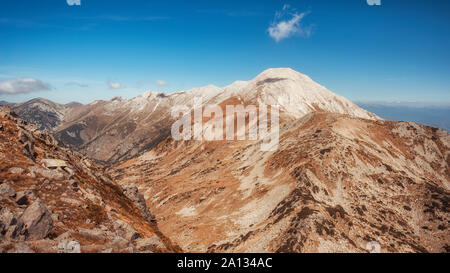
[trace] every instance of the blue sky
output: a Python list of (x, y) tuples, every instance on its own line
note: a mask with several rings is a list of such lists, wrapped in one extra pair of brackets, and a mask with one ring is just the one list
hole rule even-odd
[(269, 67), (290, 67), (304, 74), (333, 91), (355, 101), (393, 101), (450, 104), (450, 1), (432, 0), (424, 1), (381, 0), (381, 6), (369, 6), (365, 0), (231, 1), (183, 1), (81, 0), (81, 5), (68, 5), (66, 0), (2, 0), (0, 12), (0, 100), (18, 102), (37, 97), (42, 97), (62, 103), (73, 101), (88, 103), (97, 99), (108, 99), (115, 96), (133, 97), (147, 90), (171, 92), (210, 84), (225, 86), (236, 80), (249, 80)]

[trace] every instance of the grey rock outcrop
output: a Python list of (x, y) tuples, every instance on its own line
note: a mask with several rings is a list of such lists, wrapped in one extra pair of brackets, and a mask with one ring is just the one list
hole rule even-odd
[(18, 243), (14, 245), (12, 249), (8, 250), (7, 253), (35, 253), (27, 244), (23, 243)]
[(154, 236), (150, 238), (145, 238), (137, 239), (136, 242), (136, 249), (140, 252), (146, 252), (150, 253), (155, 251), (155, 250), (159, 248), (163, 248), (164, 246), (163, 242), (158, 238), (158, 237)]
[(16, 193), (12, 187), (7, 183), (2, 183), (4, 184), (0, 184), (0, 196), (7, 197), (15, 197)]
[(134, 186), (129, 186), (124, 188), (123, 187), (123, 192), (125, 195), (127, 197), (134, 202), (134, 203), (141, 212), (145, 219), (151, 222), (157, 223), (156, 222), (156, 218), (151, 213), (146, 204), (146, 203), (145, 199), (143, 195), (139, 193), (138, 188)]
[(58, 245), (58, 252), (65, 253), (81, 253), (81, 246), (79, 242), (77, 241), (72, 241), (62, 240)]
[(24, 224), (22, 233), (24, 234), (27, 239), (31, 239), (36, 240), (45, 238), (49, 233), (53, 227), (53, 222), (50, 214), (47, 208), (43, 202), (39, 199), (38, 199), (30, 205), (24, 212), (20, 219)]
[(11, 210), (5, 207), (0, 209), (0, 238), (2, 237), (8, 240), (10, 239), (14, 239), (18, 238), (23, 227), (23, 223), (18, 218)]
[(23, 205), (27, 205), (28, 203), (28, 197), (26, 192), (24, 191), (19, 191), (21, 192), (17, 192), (15, 199), (16, 203), (21, 206)]
[(34, 139), (33, 135), (29, 132), (21, 129), (20, 131), (19, 129), (19, 137), (18, 135), (19, 142), (23, 144), (23, 146), (24, 152), (26, 156), (34, 161), (35, 157), (34, 152)]
[(103, 231), (98, 229), (93, 229), (79, 228), (78, 231), (79, 234), (84, 237), (90, 240), (97, 241), (104, 241), (106, 240), (105, 235)]

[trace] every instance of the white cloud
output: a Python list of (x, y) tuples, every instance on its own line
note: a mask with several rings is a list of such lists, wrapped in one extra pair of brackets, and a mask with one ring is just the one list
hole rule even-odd
[(89, 87), (89, 85), (84, 83), (74, 82), (68, 82), (64, 85), (70, 86), (74, 86), (78, 87), (83, 88)]
[(310, 26), (302, 26), (301, 23), (302, 19), (308, 14), (307, 12), (299, 13), (291, 9), (289, 5), (284, 5), (281, 11), (277, 11), (275, 14), (275, 18), (268, 29), (269, 34), (277, 43), (283, 39), (288, 38), (294, 35), (299, 35), (304, 37), (308, 37), (311, 35), (312, 27)]
[(81, 0), (66, 0), (67, 4), (71, 6), (75, 5), (80, 6), (81, 4)]
[(156, 85), (161, 86), (167, 86), (168, 84), (168, 83), (162, 80), (157, 80), (156, 83)]
[(112, 81), (108, 82), (108, 86), (112, 89), (119, 89), (123, 87), (120, 82), (110, 82)]
[(31, 78), (17, 78), (17, 79), (1, 81), (0, 84), (0, 94), (23, 94), (38, 91), (46, 90), (50, 90), (51, 86), (39, 80)]

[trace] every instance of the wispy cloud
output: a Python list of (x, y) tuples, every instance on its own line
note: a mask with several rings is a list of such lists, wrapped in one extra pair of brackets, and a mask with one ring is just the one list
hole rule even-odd
[(37, 91), (50, 90), (52, 87), (48, 84), (36, 79), (32, 78), (15, 78), (17, 79), (2, 81), (0, 83), (0, 94), (22, 94), (29, 93)]
[(68, 30), (83, 31), (90, 30), (98, 24), (94, 23), (81, 24), (77, 26), (68, 26), (61, 23), (57, 23), (53, 22), (51, 23), (47, 23), (42, 19), (22, 19), (4, 18), (0, 18), (0, 24), (12, 26), (22, 28), (46, 28), (55, 29)]
[[(122, 23), (129, 22), (149, 22), (165, 20), (169, 20), (171, 17), (161, 16), (153, 16), (135, 17), (131, 16), (109, 15), (95, 15), (97, 16), (73, 17), (61, 16), (57, 18), (59, 20), (49, 22), (47, 19), (43, 18), (20, 19), (3, 17), (0, 18), (0, 24), (23, 28), (45, 28), (66, 30), (85, 31), (91, 30), (103, 22), (105, 23), (110, 22)], [(78, 21), (76, 25), (73, 24), (74, 20)]]
[(162, 16), (150, 16), (138, 17), (130, 16), (110, 15), (98, 15), (96, 16), (76, 17), (73, 19), (84, 20), (98, 20), (103, 21), (124, 22), (140, 22), (151, 21), (166, 20), (170, 19), (170, 17)]
[(293, 9), (288, 5), (284, 5), (282, 10), (275, 13), (275, 17), (273, 21), (268, 29), (269, 36), (273, 38), (277, 42), (295, 35), (298, 35), (304, 37), (309, 37), (312, 32), (312, 26), (302, 26), (301, 22), (305, 16), (309, 15), (309, 12), (300, 13)]
[(123, 88), (122, 84), (119, 82), (110, 82), (112, 81), (108, 82), (108, 84), (109, 88), (114, 89), (119, 89)]
[(83, 88), (89, 87), (89, 85), (84, 83), (73, 82), (69, 82), (64, 85), (69, 86), (75, 86)]
[(76, 6), (80, 6), (81, 4), (81, 0), (66, 0), (67, 4), (71, 6), (76, 5)]
[(260, 15), (261, 13), (256, 11), (244, 10), (236, 10), (218, 9), (200, 9), (195, 11), (198, 13), (209, 14), (213, 14), (226, 16), (233, 17), (247, 17)]
[(167, 86), (168, 86), (168, 83), (162, 80), (157, 80), (156, 83), (157, 86), (162, 86), (160, 87)]

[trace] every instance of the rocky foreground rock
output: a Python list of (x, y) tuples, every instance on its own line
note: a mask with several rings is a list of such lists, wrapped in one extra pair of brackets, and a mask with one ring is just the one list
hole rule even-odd
[(171, 252), (181, 250), (161, 233), (141, 194), (134, 188), (121, 188), (90, 161), (59, 146), (52, 136), (34, 126), (28, 124), (19, 118), (8, 108), (0, 108), (0, 252), (17, 253), (50, 252), (78, 253), (83, 252)]

